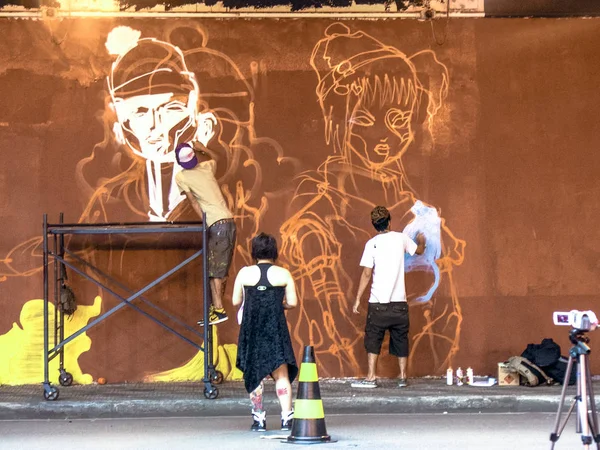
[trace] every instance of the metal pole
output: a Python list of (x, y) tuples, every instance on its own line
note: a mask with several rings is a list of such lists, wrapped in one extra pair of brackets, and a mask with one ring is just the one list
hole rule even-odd
[[(563, 383), (558, 409), (554, 424), (553, 430), (551, 434), (550, 439), (552, 443), (551, 449), (553, 449), (556, 442), (562, 433), (564, 426), (559, 429), (562, 410), (566, 396), (567, 387), (573, 367), (574, 357), (570, 354), (567, 365), (565, 376)], [(567, 419), (570, 414), (574, 406), (574, 403), (570, 408), (567, 414)]]
[[(59, 341), (58, 335), (60, 326), (58, 306), (60, 296), (58, 279), (59, 277), (58, 269), (58, 265), (54, 263), (53, 267), (54, 279), (54, 287), (53, 291), (54, 297), (54, 346), (56, 346)], [(56, 253), (58, 246), (58, 236), (54, 235), (52, 240), (53, 242), (53, 252)]]
[(588, 416), (588, 391), (587, 372), (588, 374), (587, 365), (587, 355), (581, 355), (579, 359), (580, 371), (580, 382), (581, 388), (579, 402), (579, 422), (581, 426), (582, 440), (584, 447), (588, 449), (592, 441), (592, 436), (591, 438)]
[[(66, 279), (66, 269), (63, 263), (59, 265), (55, 263), (55, 268), (57, 269), (59, 275), (56, 282), (58, 285), (58, 293), (59, 291), (58, 301), (61, 305), (59, 314), (60, 328), (59, 337), (61, 343), (64, 340), (65, 334), (65, 315), (62, 303), (61, 304), (63, 287)], [(58, 248), (55, 247), (55, 252), (60, 255), (60, 257), (64, 259), (64, 236), (62, 233), (58, 239)], [(59, 370), (61, 377), (66, 373), (64, 367), (64, 347), (61, 347), (59, 354)], [(59, 223), (64, 224), (64, 214), (61, 212), (59, 216)]]
[(576, 405), (576, 433), (582, 433), (582, 428), (580, 412), (581, 412), (581, 399), (582, 391), (581, 384), (582, 380), (581, 363), (582, 355), (578, 353), (577, 358), (577, 393), (575, 405)]
[(596, 447), (600, 449), (600, 432), (598, 428), (597, 407), (596, 409), (595, 396), (593, 391), (592, 378), (589, 362), (587, 365), (586, 363), (587, 375), (588, 390), (590, 409), (590, 418), (591, 423), (590, 425), (592, 437), (596, 443)]
[(209, 370), (209, 359), (211, 359), (210, 363), (212, 363), (211, 352), (211, 345), (209, 336), (211, 331), (209, 323), (210, 319), (209, 314), (209, 310), (211, 302), (208, 272), (208, 236), (206, 222), (206, 214), (203, 212), (202, 218), (203, 222), (202, 238), (203, 260), (203, 307), (204, 329), (204, 383), (210, 383)]
[(43, 352), (44, 358), (44, 384), (49, 385), (48, 349), (49, 345), (49, 339), (48, 334), (49, 330), (48, 317), (48, 246), (47, 230), (48, 232), (47, 214), (43, 214), (43, 284), (44, 282), (43, 291), (44, 298), (43, 307), (44, 341), (44, 348)]

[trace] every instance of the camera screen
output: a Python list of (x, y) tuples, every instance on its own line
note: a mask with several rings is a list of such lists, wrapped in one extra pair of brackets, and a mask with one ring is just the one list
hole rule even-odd
[(556, 317), (556, 322), (562, 324), (569, 324), (569, 315), (567, 314), (557, 314)]

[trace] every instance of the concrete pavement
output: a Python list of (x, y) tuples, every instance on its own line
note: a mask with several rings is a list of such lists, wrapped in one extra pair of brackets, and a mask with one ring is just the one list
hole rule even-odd
[[(21, 419), (64, 419), (138, 417), (193, 417), (245, 415), (249, 413), (249, 401), (242, 382), (225, 382), (217, 386), (219, 394), (217, 399), (209, 400), (204, 397), (204, 383), (139, 383), (74, 386), (66, 387), (58, 386), (59, 398), (53, 402), (43, 399), (43, 385), (0, 386), (0, 420)], [(518, 386), (497, 386), (485, 387), (463, 386), (447, 386), (443, 378), (409, 379), (409, 387), (398, 388), (395, 380), (380, 380), (380, 387), (373, 389), (351, 388), (352, 379), (323, 379), (319, 382), (325, 413), (336, 414), (392, 413), (495, 412), (557, 412), (561, 390), (561, 385), (532, 387)], [(268, 380), (265, 387), (265, 401), (267, 410), (279, 409), (273, 382)], [(570, 405), (575, 394), (575, 387), (569, 385), (565, 405)], [(593, 381), (594, 392), (600, 392), (600, 379)], [(297, 387), (296, 381), (292, 386), (295, 394)]]
[[(70, 420), (0, 421), (0, 450), (200, 450), (204, 449), (249, 450), (292, 450), (299, 447), (281, 443), (290, 433), (279, 430), (279, 410), (267, 415), (267, 433), (254, 433), (249, 431), (251, 420), (249, 415), (234, 417), (199, 417), (90, 419)], [(336, 443), (311, 448), (359, 450), (548, 450), (550, 446), (550, 434), (553, 429), (554, 414), (538, 413), (512, 414), (390, 414), (346, 415), (327, 414), (327, 432)], [(582, 449), (581, 435), (575, 433), (574, 421), (570, 421), (556, 446), (556, 450)]]

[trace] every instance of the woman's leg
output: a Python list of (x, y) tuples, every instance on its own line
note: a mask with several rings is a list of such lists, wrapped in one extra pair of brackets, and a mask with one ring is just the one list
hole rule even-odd
[(289, 379), (288, 368), (287, 364), (283, 364), (274, 371), (273, 370), (272, 376), (275, 381), (276, 392), (281, 406), (282, 411), (282, 415), (285, 413), (290, 413), (292, 410), (292, 399), (291, 384)]
[(263, 408), (263, 395), (264, 385), (262, 381), (259, 386), (252, 392), (250, 394), (250, 399), (252, 403), (252, 413), (253, 423), (251, 427), (251, 431), (266, 431), (266, 413)]
[(264, 384), (262, 381), (259, 386), (255, 390), (250, 393), (250, 399), (252, 404), (252, 408), (253, 412), (259, 413), (263, 412), (263, 394)]

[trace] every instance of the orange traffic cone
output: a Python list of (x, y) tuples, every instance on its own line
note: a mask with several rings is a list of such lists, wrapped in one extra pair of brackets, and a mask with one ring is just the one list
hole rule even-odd
[(324, 411), (319, 389), (317, 369), (314, 354), (314, 347), (305, 345), (303, 359), (300, 368), (298, 394), (295, 402), (294, 415), (291, 433), (287, 440), (288, 443), (308, 444), (334, 442), (327, 433), (324, 415)]

